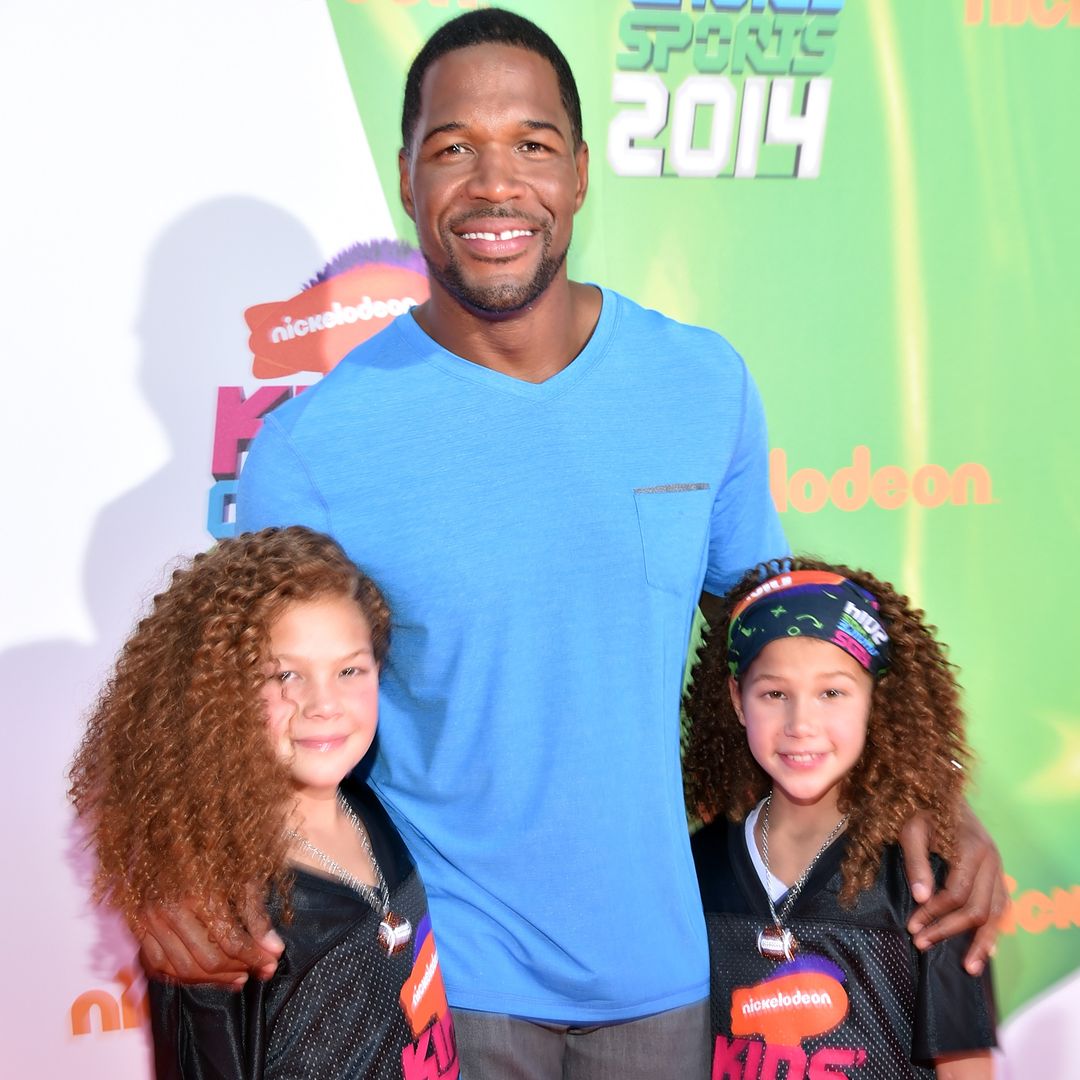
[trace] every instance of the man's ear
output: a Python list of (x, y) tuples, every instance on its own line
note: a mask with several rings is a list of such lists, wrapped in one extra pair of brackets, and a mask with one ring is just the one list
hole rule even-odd
[(409, 173), (410, 160), (403, 147), (398, 153), (400, 197), (402, 205), (410, 219), (415, 221), (414, 204), (412, 195), (411, 180)]
[(575, 152), (575, 165), (578, 183), (575, 204), (575, 212), (580, 209), (584, 202), (588, 187), (589, 153), (588, 144), (582, 141)]
[(746, 723), (742, 708), (740, 687), (734, 676), (729, 676), (728, 683), (728, 690), (732, 704), (741, 725), (745, 727)]

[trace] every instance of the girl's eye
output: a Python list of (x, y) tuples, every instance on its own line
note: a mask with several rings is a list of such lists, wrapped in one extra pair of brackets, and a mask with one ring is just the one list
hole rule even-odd
[(779, 690), (770, 690), (765, 692), (766, 699), (771, 700), (781, 700), (784, 696), (783, 692)]
[(824, 691), (824, 696), (828, 698), (839, 698), (843, 696), (843, 692), (834, 688), (830, 688)]
[(279, 682), (284, 683), (291, 681), (296, 677), (296, 673), (292, 671), (284, 671), (277, 673), (276, 678)]

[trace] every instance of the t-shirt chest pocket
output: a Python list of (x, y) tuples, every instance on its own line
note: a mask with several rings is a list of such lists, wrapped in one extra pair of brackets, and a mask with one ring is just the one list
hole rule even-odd
[(674, 483), (633, 489), (643, 549), (645, 576), (648, 584), (660, 590), (682, 594), (698, 587), (708, 540), (712, 493), (708, 483)]

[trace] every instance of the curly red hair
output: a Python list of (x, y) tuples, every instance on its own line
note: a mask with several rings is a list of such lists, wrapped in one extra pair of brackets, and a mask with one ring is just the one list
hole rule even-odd
[(891, 585), (866, 572), (809, 558), (798, 557), (764, 563), (746, 574), (725, 597), (695, 667), (685, 710), (690, 727), (684, 769), (687, 804), (691, 814), (707, 820), (722, 814), (738, 822), (770, 791), (771, 779), (752, 756), (729, 694), (727, 633), (734, 607), (765, 579), (792, 569), (827, 570), (849, 578), (876, 597), (890, 640), (890, 669), (875, 682), (865, 748), (858, 763), (840, 784), (839, 809), (850, 815), (841, 900), (848, 905), (874, 881), (885, 845), (898, 841), (902, 826), (920, 810), (930, 814), (937, 851), (950, 858), (964, 784), (963, 767), (970, 758), (955, 672), (922, 613)]
[(226, 540), (179, 568), (126, 643), (88, 721), (87, 729), (70, 770), (70, 797), (85, 824), (98, 861), (94, 895), (120, 910), (137, 929), (142, 911), (152, 905), (173, 903), (188, 895), (216, 901), (237, 912), (252, 889), (274, 886), (288, 893), (285, 824), (293, 797), (288, 768), (278, 761), (266, 733), (266, 718), (259, 694), (270, 659), (269, 636), (272, 624), (290, 604), (335, 596), (352, 597), (369, 623), (375, 660), (382, 662), (390, 641), (390, 612), (380, 592), (332, 539), (304, 527), (272, 528)]

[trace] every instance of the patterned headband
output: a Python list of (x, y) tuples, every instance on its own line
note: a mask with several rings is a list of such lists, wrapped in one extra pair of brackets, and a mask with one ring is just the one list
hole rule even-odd
[(832, 643), (850, 655), (875, 678), (888, 668), (889, 637), (880, 620), (878, 601), (868, 592), (847, 578), (829, 571), (795, 570), (770, 578), (757, 587), (735, 607), (728, 634), (728, 663), (732, 675), (738, 680), (766, 644), (776, 639), (791, 636), (810, 636)]

